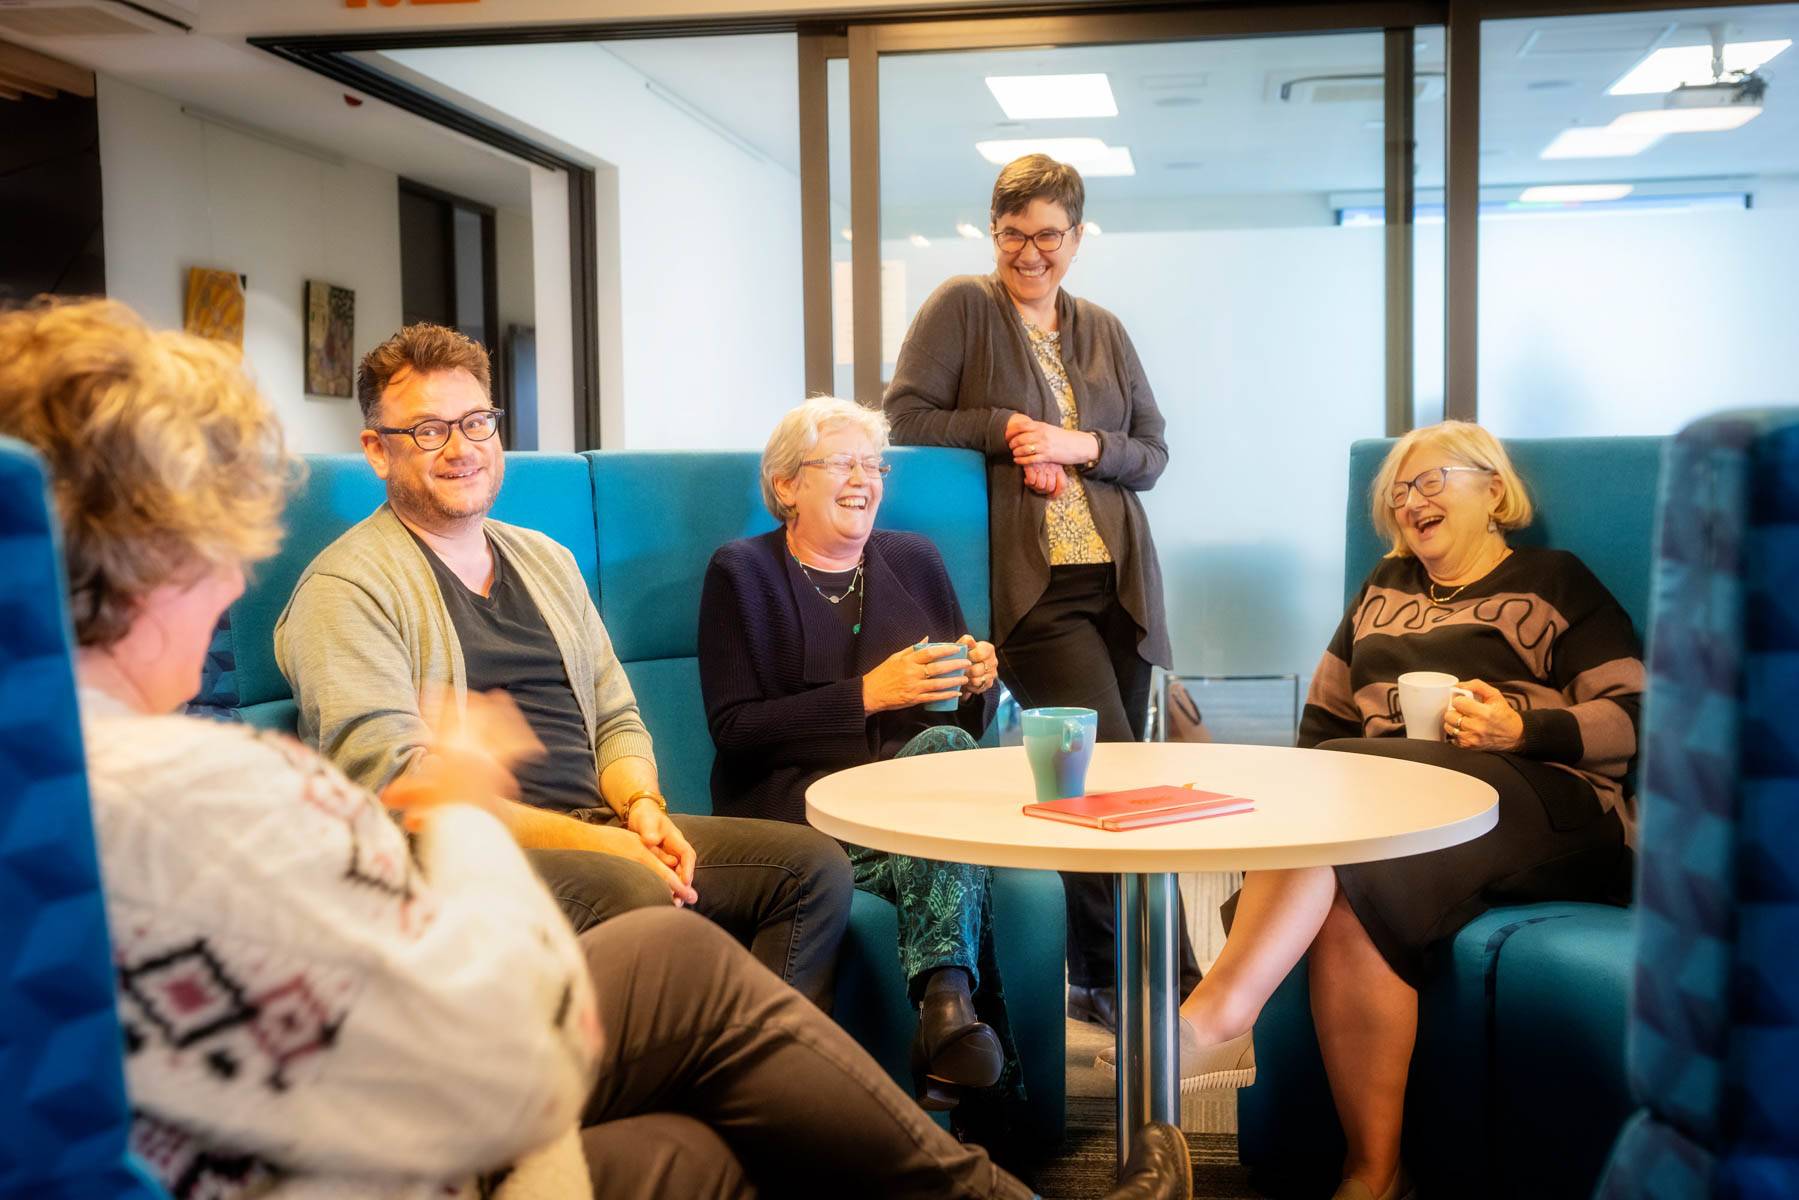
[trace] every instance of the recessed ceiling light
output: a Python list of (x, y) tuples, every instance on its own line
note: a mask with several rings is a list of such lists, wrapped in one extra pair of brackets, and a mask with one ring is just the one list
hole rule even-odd
[[(1667, 92), (1684, 85), (1693, 86), (1714, 83), (1712, 68), (1713, 51), (1710, 45), (1665, 47), (1649, 54), (1608, 90), (1613, 96)], [(1791, 46), (1790, 38), (1765, 41), (1730, 43), (1723, 47), (1723, 66), (1725, 73), (1755, 71)]]
[(1523, 203), (1573, 203), (1615, 200), (1630, 194), (1634, 190), (1631, 184), (1579, 184), (1536, 186), (1524, 189), (1519, 198)]
[(965, 239), (979, 240), (986, 236), (979, 228), (969, 222), (958, 222), (955, 227), (958, 234)]
[(1009, 119), (1016, 120), (1052, 119), (1117, 116), (1118, 110), (1106, 73), (1081, 74), (990, 76), (984, 80)]
[(1108, 145), (1099, 138), (1077, 137), (1073, 138), (1008, 139), (980, 141), (976, 143), (977, 152), (988, 162), (1002, 166), (1026, 154), (1041, 153), (1075, 167), (1082, 175), (1098, 177), (1135, 175), (1134, 162), (1128, 147)]
[(840, 230), (840, 235), (845, 242), (852, 241), (852, 231), (850, 227), (845, 227)]
[(931, 244), (930, 240), (923, 235), (916, 233), (909, 235), (908, 241), (914, 246), (920, 248), (928, 248)]
[(1104, 231), (1097, 222), (1088, 221), (1083, 224), (1084, 231), (1087, 235), (1096, 236), (1102, 235)]
[(1639, 111), (1623, 114), (1613, 120), (1607, 128), (1620, 132), (1663, 134), (1723, 131), (1738, 128), (1762, 114), (1762, 106), (1754, 104), (1732, 104), (1704, 107), (1687, 107)]
[(1618, 131), (1609, 127), (1575, 127), (1563, 131), (1539, 154), (1542, 159), (1596, 158), (1633, 156), (1646, 150), (1660, 140), (1661, 135), (1656, 133)]

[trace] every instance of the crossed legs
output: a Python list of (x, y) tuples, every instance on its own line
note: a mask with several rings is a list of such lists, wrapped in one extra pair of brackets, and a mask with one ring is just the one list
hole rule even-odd
[(1215, 965), (1180, 1006), (1202, 1045), (1223, 1042), (1249, 1031), (1269, 997), (1304, 954), (1311, 953), (1311, 1001), (1321, 1050), (1349, 1147), (1343, 1175), (1363, 1181), (1377, 1197), (1387, 1189), (1398, 1169), (1403, 1100), (1417, 1022), (1417, 994), (1388, 966), (1344, 897), (1331, 867), (1247, 873), (1228, 939)]

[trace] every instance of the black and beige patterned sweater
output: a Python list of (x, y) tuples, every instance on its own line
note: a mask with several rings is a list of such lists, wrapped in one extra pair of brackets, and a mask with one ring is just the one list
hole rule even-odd
[(1396, 680), (1413, 670), (1447, 671), (1463, 679), (1481, 679), (1498, 689), (1523, 719), (1523, 739), (1516, 753), (1566, 769), (1589, 783), (1603, 809), (1616, 809), (1627, 830), (1634, 829), (1633, 800), (1625, 794), (1624, 779), (1635, 754), (1644, 671), (1639, 643), (1627, 614), (1592, 572), (1572, 553), (1552, 549), (1518, 548), (1487, 575), (1440, 604), (1430, 600), (1428, 575), (1416, 557), (1384, 558), (1368, 577), (1340, 624), (1316, 670), (1305, 705), (1298, 744), (1309, 748), (1331, 738), (1404, 736)]

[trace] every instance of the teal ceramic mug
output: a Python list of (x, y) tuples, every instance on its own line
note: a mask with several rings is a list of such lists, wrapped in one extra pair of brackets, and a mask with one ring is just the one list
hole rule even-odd
[[(968, 648), (960, 643), (950, 642), (922, 642), (914, 645), (913, 650), (929, 649), (941, 646), (954, 646), (956, 651), (943, 657), (952, 660), (959, 659), (966, 660), (968, 656)], [(945, 700), (934, 701), (921, 705), (925, 710), (937, 712), (955, 712), (961, 703), (959, 696)], [(960, 687), (967, 678), (966, 671), (939, 677), (946, 686), (953, 684)]]
[(1074, 707), (1044, 707), (1024, 710), (1021, 716), (1023, 742), (1035, 781), (1037, 802), (1045, 802), (1084, 794), (1086, 773), (1092, 756), (1097, 730), (1096, 710)]

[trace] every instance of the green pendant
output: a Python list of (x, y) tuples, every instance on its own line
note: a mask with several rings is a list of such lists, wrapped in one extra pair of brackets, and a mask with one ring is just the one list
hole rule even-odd
[(852, 635), (859, 635), (861, 624), (862, 623), (858, 622), (852, 626)]

